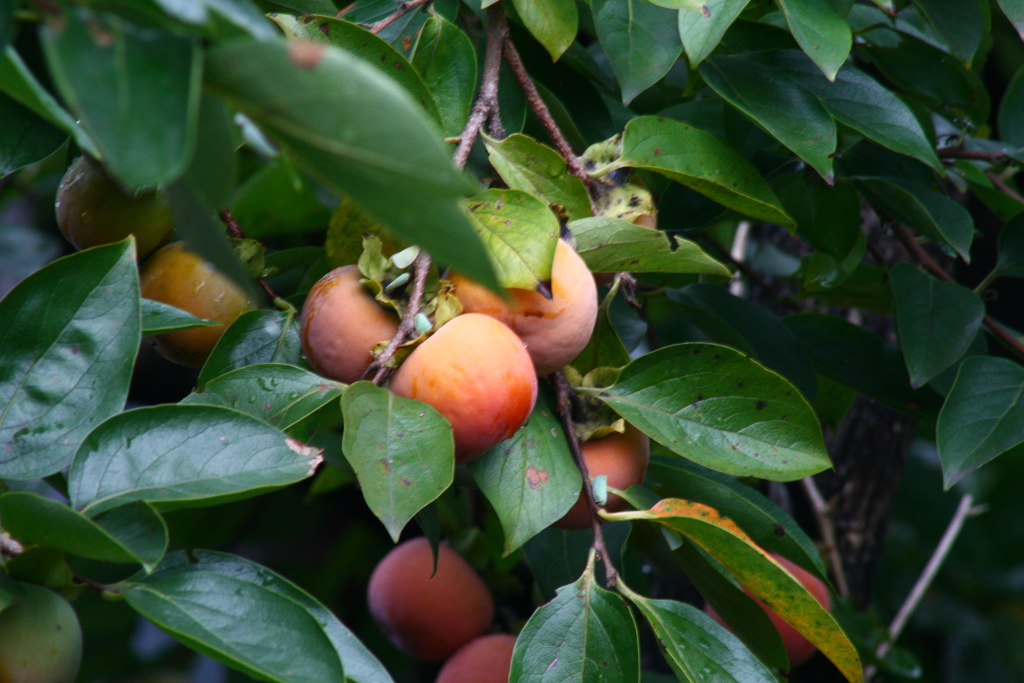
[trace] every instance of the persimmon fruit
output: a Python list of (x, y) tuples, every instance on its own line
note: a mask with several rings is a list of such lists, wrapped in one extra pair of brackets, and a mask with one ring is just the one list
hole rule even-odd
[(200, 256), (187, 250), (183, 242), (174, 242), (161, 248), (144, 263), (140, 272), (141, 293), (143, 297), (170, 305), (188, 312), (195, 316), (221, 323), (217, 326), (204, 327), (166, 333), (155, 337), (155, 346), (160, 353), (169, 359), (183, 365), (197, 367), (202, 365), (228, 326), (243, 313), (255, 307), (244, 290)]
[[(744, 591), (767, 613), (782, 638), (791, 667), (796, 667), (810, 658), (816, 650), (815, 646), (771, 609), (761, 600), (744, 587)], [(826, 584), (817, 577), (784, 557), (771, 552), (772, 557), (800, 582), (827, 611), (831, 609), (830, 593)], [(729, 627), (708, 602), (705, 606), (705, 612), (719, 623), (728, 628)]]
[(77, 677), (82, 657), (82, 632), (76, 613), (69, 603), (53, 591), (33, 584), (21, 583), (21, 594), (14, 603), (0, 612), (0, 683), (73, 683)]
[(468, 562), (457, 552), (445, 544), (439, 545), (436, 574), (431, 546), (426, 537), (418, 537), (404, 542), (394, 548), (378, 563), (371, 576), (368, 587), (368, 604), (370, 613), (389, 639), (401, 650), (422, 661), (440, 661), (450, 656), (466, 644), (482, 635), (492, 622), (494, 614), (494, 601), (489, 589)]
[(506, 326), (486, 315), (468, 313), (457, 316), (445, 324), (413, 351), (394, 374), (390, 387), (395, 394), (425, 402), (440, 412), (452, 424), (457, 462), (470, 462), (498, 443), (512, 436), (527, 420), (536, 402), (538, 389), (536, 373), (531, 359), (519, 337)]
[[(612, 434), (585, 442), (581, 446), (581, 452), (591, 478), (602, 475), (606, 476), (608, 485), (621, 490), (644, 481), (650, 457), (650, 439), (641, 431), (627, 424), (625, 432)], [(591, 518), (584, 492), (581, 491), (579, 498), (565, 515), (552, 526), (566, 530), (577, 530), (591, 527)], [(619, 496), (609, 494), (605, 509), (612, 512), (623, 509), (625, 502)]]
[(511, 305), (487, 288), (458, 274), (448, 276), (455, 286), (454, 292), (466, 312), (485, 314), (498, 320), (512, 329), (524, 342), (538, 374), (544, 376), (570, 363), (586, 347), (596, 323), (598, 307), (596, 284), (592, 274), (583, 260), (568, 243), (558, 240), (552, 268), (550, 301), (537, 291), (521, 289), (508, 289), (512, 300)]
[(381, 307), (360, 282), (360, 273), (357, 266), (347, 265), (333, 270), (318, 281), (310, 291), (303, 306), (301, 318), (301, 334), (303, 347), (308, 360), (320, 374), (348, 384), (358, 381), (373, 360), (371, 349), (377, 342), (390, 340), (397, 331), (399, 321), (396, 314)]
[(443, 666), (434, 683), (507, 683), (509, 676), (516, 637), (508, 634), (491, 634), (479, 637), (459, 649)]
[(55, 207), (58, 226), (67, 240), (78, 249), (116, 242), (130, 235), (135, 235), (138, 260), (143, 260), (158, 248), (169, 236), (174, 226), (170, 207), (162, 195), (152, 190), (134, 195), (125, 192), (108, 176), (98, 164), (81, 155), (68, 167), (57, 192)]

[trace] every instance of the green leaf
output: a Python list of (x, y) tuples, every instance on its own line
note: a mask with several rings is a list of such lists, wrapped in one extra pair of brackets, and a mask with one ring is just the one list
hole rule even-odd
[(408, 521), (449, 487), (454, 478), (454, 442), (450, 424), (436, 410), (419, 401), (402, 398), (369, 382), (361, 381), (350, 386), (342, 396), (342, 410), (345, 422), (342, 447), (345, 457), (355, 471), (368, 506), (381, 521), (396, 542)]
[(624, 368), (615, 385), (605, 390), (591, 390), (628, 421), (673, 452), (711, 469), (740, 476), (753, 476), (786, 482), (821, 471), (831, 466), (816, 415), (798, 391), (784, 379), (731, 348), (714, 344), (688, 343), (666, 347), (639, 357)]
[(792, 225), (793, 221), (783, 210), (777, 198), (756, 169), (733, 149), (709, 133), (667, 118), (650, 116), (642, 116), (630, 120), (624, 131), (622, 157), (615, 165), (643, 168), (663, 175), (703, 194), (721, 204), (751, 217), (784, 225)]
[(340, 397), (345, 385), (324, 378), (292, 365), (261, 363), (238, 368), (221, 375), (207, 383), (202, 390), (196, 390), (182, 400), (182, 404), (220, 406), (233, 409), (260, 419), (282, 430), (287, 430), (324, 406)]
[(89, 249), (51, 263), (23, 280), (0, 303), (0, 320), (6, 321), (0, 330), (0, 478), (28, 480), (46, 476), (68, 466), (79, 444), (93, 427), (124, 408), (133, 366), (140, 341), (139, 285), (133, 241), (127, 240), (115, 244)]
[(1024, 368), (1008, 359), (977, 355), (963, 361), (953, 386), (939, 415), (936, 430), (936, 441), (943, 472), (944, 485), (947, 490), (963, 477), (1024, 441)]
[(956, 283), (939, 281), (908, 263), (900, 263), (890, 270), (890, 275), (896, 312), (896, 323), (900, 342), (913, 389), (921, 386), (957, 361), (967, 350), (980, 328), (985, 309), (980, 297), (967, 288)]
[(579, 498), (582, 479), (570, 453), (565, 435), (553, 407), (553, 400), (547, 391), (542, 391), (531, 415), (524, 426), (511, 438), (503, 441), (468, 466), (471, 475), (498, 515), (504, 534), (503, 554), (507, 556), (564, 515)]
[(654, 456), (648, 468), (648, 481), (654, 483), (655, 490), (667, 497), (680, 498), (709, 505), (734, 521), (760, 546), (784, 556), (827, 582), (826, 570), (812, 541), (791, 517), (756, 490), (730, 477), (679, 459)]
[(138, 563), (151, 572), (166, 552), (168, 542), (168, 530), (164, 521), (151, 505), (142, 501), (131, 502), (107, 511), (91, 519), (64, 504), (30, 492), (17, 491), (0, 495), (0, 514), (6, 530), (24, 544), (39, 544), (77, 556), (114, 563)]
[(306, 176), (288, 156), (280, 156), (247, 178), (232, 199), (231, 210), (247, 237), (258, 239), (269, 235), (288, 234), (322, 229), (329, 221), (331, 213), (321, 202), (313, 185)]
[(468, 118), (474, 97), (477, 77), (477, 56), (471, 41), (465, 32), (439, 15), (434, 15), (427, 20), (418, 36), (411, 60), (436, 103), (442, 119), (445, 137), (454, 137), (460, 134)]
[(291, 151), (332, 190), (349, 196), (403, 239), (419, 245), (466, 276), (489, 287), (497, 288), (497, 282), (484, 248), (458, 203), (458, 198), (470, 189), (465, 178), (455, 168), (435, 129), (409, 95), (392, 81), (381, 79), (377, 70), (359, 59), (331, 46), (253, 42), (242, 40), (223, 43), (208, 53), (207, 85), (222, 94)]
[(791, 80), (777, 78), (775, 70), (741, 56), (718, 55), (707, 58), (699, 68), (699, 73), (718, 94), (813, 167), (830, 184), (833, 177), (833, 155), (836, 150), (837, 135), (835, 123), (818, 98), (811, 91)]
[(583, 375), (596, 368), (602, 367), (619, 368), (625, 366), (630, 360), (629, 353), (614, 326), (611, 315), (611, 307), (613, 300), (606, 296), (599, 307), (595, 328), (586, 346), (570, 365)]
[(61, 94), (96, 144), (106, 166), (129, 189), (170, 182), (185, 172), (194, 150), (202, 70), (202, 54), (197, 40), (178, 36), (169, 32), (138, 27), (112, 14), (97, 14), (81, 8), (68, 8), (58, 21), (50, 21), (42, 33), (42, 41), (53, 78)]
[(4, 48), (14, 33), (14, 26), (15, 0), (0, 0), (0, 49)]
[(640, 675), (639, 638), (634, 617), (620, 596), (598, 586), (591, 565), (574, 584), (561, 587), (555, 598), (534, 612), (518, 637), (513, 655), (509, 680), (521, 683), (636, 683)]
[(949, 244), (965, 262), (970, 263), (970, 251), (974, 230), (974, 224), (971, 215), (962, 205), (950, 198), (915, 182), (898, 178), (861, 178), (859, 184), (872, 203), (898, 220), (904, 222), (931, 239)]
[(815, 247), (838, 259), (846, 258), (862, 238), (859, 194), (850, 183), (842, 183), (829, 187), (801, 173), (793, 173), (780, 179), (774, 187), (788, 213), (795, 219), (797, 232)]
[(1020, 214), (1005, 224), (998, 237), (998, 254), (996, 271), (1001, 275), (1024, 278), (1024, 214)]
[(948, 47), (950, 52), (969, 68), (981, 43), (985, 30), (983, 13), (978, 0), (912, 0), (915, 4)]
[(553, 258), (560, 231), (558, 220), (546, 204), (533, 196), (518, 190), (490, 189), (468, 199), (467, 206), (476, 231), (487, 248), (501, 287), (535, 290), (541, 283), (550, 283)]
[(147, 577), (136, 577), (125, 583), (121, 593), (130, 606), (165, 631), (189, 647), (258, 680), (280, 683), (317, 683), (346, 680), (342, 657), (328, 633), (328, 628), (345, 629), (330, 613), (306, 593), (266, 568), (229, 555), (198, 551), (193, 562), (183, 553), (176, 553), (163, 562), (155, 573)]
[(12, 46), (7, 46), (0, 57), (0, 89), (10, 97), (42, 118), (70, 135), (82, 150), (95, 157), (99, 157), (99, 152), (89, 135), (75, 120), (39, 82)]
[(558, 152), (522, 134), (514, 134), (498, 141), (482, 134), (482, 138), (487, 149), (490, 162), (509, 188), (526, 192), (547, 204), (557, 204), (563, 207), (571, 220), (586, 218), (592, 215), (590, 199), (586, 188), (580, 179), (566, 172), (566, 162)]
[(944, 168), (920, 123), (908, 106), (896, 95), (865, 73), (850, 65), (845, 65), (840, 69), (833, 82), (828, 82), (803, 53), (791, 50), (756, 53), (748, 58), (774, 68), (815, 95), (833, 118), (886, 148), (921, 160), (940, 174), (944, 173)]
[(233, 370), (258, 363), (277, 363), (296, 364), (300, 362), (302, 348), (298, 322), (292, 312), (264, 310), (255, 310), (244, 313), (225, 331), (202, 368), (198, 380), (198, 385), (201, 389), (206, 383)]
[(592, 0), (591, 5), (597, 36), (620, 85), (623, 105), (627, 105), (638, 95), (661, 79), (678, 59), (682, 50), (678, 29), (677, 11), (658, 7), (644, 0)]
[(830, 81), (834, 81), (838, 71), (848, 57), (852, 44), (852, 36), (849, 25), (830, 3), (819, 0), (776, 0), (794, 37), (803, 50)]
[(1024, 41), (1024, 2), (1021, 0), (998, 0), (998, 4), (1007, 18)]
[[(1024, 65), (1016, 73), (1007, 87), (1001, 99), (998, 114), (998, 128), (1001, 140), (1018, 147), (1024, 147)], [(1022, 18), (1022, 27), (1024, 27), (1024, 1), (1020, 2)]]
[(0, 92), (0, 118), (4, 123), (0, 130), (0, 178), (28, 165), (45, 158), (57, 150), (68, 139), (66, 134), (14, 100)]
[(681, 681), (706, 681), (710, 679), (718, 683), (776, 683), (777, 679), (767, 667), (744, 646), (738, 638), (694, 606), (675, 601), (648, 599), (629, 591), (627, 596), (649, 623), (670, 665)]
[(840, 317), (813, 313), (786, 316), (782, 322), (792, 331), (814, 363), (817, 372), (900, 410), (920, 415), (936, 415), (942, 399), (928, 387), (912, 391), (909, 385), (909, 377), (899, 349)]
[(702, 3), (686, 3), (679, 13), (679, 31), (684, 50), (688, 58), (690, 69), (695, 70), (703, 60), (713, 52), (729, 27), (747, 5), (750, 0), (709, 0)]
[(185, 311), (161, 302), (142, 298), (141, 303), (142, 325), (142, 335), (147, 336), (169, 332), (200, 327), (217, 326), (219, 323), (197, 317)]
[(777, 614), (803, 635), (828, 657), (851, 683), (861, 683), (863, 679), (862, 665), (856, 649), (835, 619), (800, 582), (751, 540), (735, 523), (704, 504), (677, 499), (664, 499), (648, 511), (617, 513), (618, 518), (656, 521), (691, 539), (724, 566), (738, 582), (763, 601)]
[(574, 221), (568, 225), (576, 240), (578, 252), (593, 272), (622, 272), (701, 273), (728, 277), (732, 275), (728, 268), (707, 254), (696, 243), (658, 230), (647, 228), (619, 219), (600, 216)]
[(288, 35), (316, 43), (335, 46), (362, 59), (396, 81), (407, 91), (436, 125), (442, 128), (442, 119), (436, 103), (423, 80), (404, 55), (381, 38), (362, 27), (350, 22), (328, 16), (305, 15), (300, 18), (287, 15), (277, 15), (273, 19)]
[(260, 420), (227, 408), (197, 405), (162, 405), (123, 412), (111, 418), (92, 431), (77, 452), (68, 476), (69, 495), (73, 507), (92, 516), (130, 501), (141, 500), (151, 502), (160, 510), (206, 506), (255, 495), (299, 481), (311, 475), (322, 460), (319, 450), (301, 444)]
[(575, 0), (512, 0), (513, 6), (526, 28), (549, 53), (553, 61), (557, 61), (575, 40), (578, 26), (578, 14)]

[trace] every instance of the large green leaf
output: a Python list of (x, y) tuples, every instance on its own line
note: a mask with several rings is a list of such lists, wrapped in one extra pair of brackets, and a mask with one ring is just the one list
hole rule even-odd
[(861, 228), (860, 197), (851, 183), (840, 183), (830, 187), (813, 178), (798, 172), (777, 179), (774, 186), (786, 210), (795, 219), (797, 232), (817, 249), (836, 259), (845, 259), (863, 240)]
[(664, 117), (642, 116), (630, 120), (625, 129), (622, 146), (622, 156), (614, 165), (642, 168), (659, 173), (701, 193), (721, 204), (753, 218), (790, 226), (794, 222), (784, 211), (776, 197), (755, 167), (733, 149), (709, 133)]
[(598, 216), (570, 222), (569, 227), (577, 243), (577, 251), (593, 272), (623, 272), (700, 273), (730, 277), (731, 273), (728, 268), (707, 254), (694, 242), (653, 229), (647, 228), (616, 218)]
[(597, 585), (592, 566), (573, 584), (561, 587), (553, 600), (536, 610), (518, 636), (513, 656), (509, 680), (523, 683), (637, 683), (640, 672), (638, 632), (634, 617), (620, 596)]
[(912, 181), (893, 177), (880, 178), (862, 178), (859, 185), (876, 206), (897, 219), (906, 223), (931, 239), (949, 244), (966, 262), (970, 263), (970, 249), (973, 238), (974, 224), (971, 215), (962, 205), (945, 195)]
[(950, 52), (969, 68), (981, 43), (985, 29), (985, 19), (979, 0), (912, 0), (948, 47)]
[(559, 153), (525, 135), (513, 134), (499, 141), (483, 135), (490, 162), (509, 188), (526, 192), (548, 204), (557, 204), (563, 207), (571, 220), (581, 219), (592, 215), (590, 199), (586, 188), (580, 179), (566, 172), (566, 162)]
[(819, 99), (811, 91), (792, 80), (776, 78), (776, 71), (742, 56), (717, 55), (707, 58), (698, 70), (709, 85), (724, 99), (768, 132), (814, 168), (826, 181), (831, 182), (833, 177), (833, 155), (836, 149), (837, 133), (834, 121)]
[(5, 529), (24, 544), (39, 544), (82, 557), (116, 563), (140, 563), (150, 572), (162, 558), (168, 546), (168, 530), (163, 520), (150, 504), (143, 501), (130, 502), (90, 518), (60, 502), (46, 498), (34, 493), (17, 491), (0, 495), (0, 513)]
[(619, 82), (623, 104), (627, 105), (638, 95), (661, 79), (678, 59), (682, 50), (678, 29), (677, 12), (656, 6), (644, 0), (592, 0), (591, 4), (595, 26), (600, 43)]
[(755, 543), (734, 522), (707, 505), (679, 499), (664, 499), (647, 511), (616, 513), (614, 517), (620, 519), (642, 519), (656, 521), (691, 539), (724, 566), (739, 582), (803, 635), (831, 660), (851, 683), (861, 683), (863, 679), (862, 665), (856, 649), (830, 612), (818, 602), (805, 586)]
[(0, 119), (4, 122), (0, 129), (0, 178), (48, 156), (58, 149), (67, 139), (68, 135), (38, 116), (15, 100), (0, 92)]
[(345, 194), (403, 238), (420, 246), (472, 279), (496, 289), (497, 282), (483, 246), (460, 207), (459, 197), (471, 190), (465, 178), (455, 169), (434, 127), (410, 96), (393, 81), (381, 78), (378, 70), (340, 49), (323, 45), (268, 43), (236, 39), (218, 46), (208, 54), (207, 85), (226, 97), (284, 145), (332, 189)]
[[(1001, 140), (1019, 147), (1024, 146), (1024, 66), (1022, 66), (1013, 77), (1002, 96), (998, 112), (998, 128)], [(1021, 8), (1024, 15), (1024, 1), (1021, 1)]]
[(55, 473), (70, 463), (76, 448), (94, 426), (124, 408), (133, 366), (140, 339), (139, 286), (134, 246), (130, 239), (116, 244), (90, 249), (55, 261), (22, 281), (0, 303), (0, 396), (0, 478), (33, 479)]
[(342, 407), (345, 423), (342, 446), (346, 458), (355, 472), (368, 506), (381, 521), (396, 542), (407, 522), (449, 487), (454, 478), (454, 442), (450, 425), (436, 410), (416, 400), (403, 398), (363, 380), (352, 385), (342, 395)]
[(551, 269), (559, 233), (558, 220), (546, 204), (532, 195), (518, 190), (491, 189), (467, 199), (467, 205), (474, 227), (489, 251), (499, 283), (504, 287), (533, 290), (543, 283), (548, 287), (551, 277)]
[(290, 36), (318, 43), (335, 46), (359, 57), (399, 83), (413, 98), (427, 115), (441, 128), (442, 118), (434, 99), (423, 80), (404, 55), (378, 36), (356, 24), (329, 16), (304, 15), (300, 18), (286, 15), (277, 15), (274, 19)]
[(1006, 17), (1011, 23), (1017, 31), (1020, 36), (1024, 39), (1024, 2), (1021, 0), (998, 0), (999, 5)]
[(444, 135), (454, 137), (460, 134), (468, 118), (475, 93), (477, 70), (477, 55), (472, 43), (465, 32), (439, 15), (435, 15), (428, 19), (418, 36), (411, 60), (437, 104), (443, 123)]
[(684, 50), (691, 69), (695, 69), (717, 46), (728, 28), (748, 4), (749, 0), (709, 0), (702, 3), (686, 3), (679, 13), (679, 31)]
[(828, 80), (834, 80), (839, 69), (844, 64), (852, 46), (852, 34), (844, 16), (840, 15), (831, 3), (820, 0), (776, 0), (795, 39), (802, 49), (819, 68)]
[(578, 13), (575, 0), (512, 0), (512, 4), (523, 23), (530, 32), (550, 54), (553, 61), (557, 61), (575, 40), (578, 26)]
[(996, 272), (1000, 275), (1024, 278), (1024, 214), (1020, 214), (1006, 223), (1000, 232), (998, 240), (998, 254)]
[(234, 409), (265, 421), (273, 426), (286, 430), (339, 397), (345, 386), (292, 365), (261, 363), (239, 368), (221, 375), (207, 383), (202, 389), (198, 389), (182, 400), (183, 404), (221, 406)]
[(899, 340), (910, 377), (912, 387), (916, 388), (924, 384), (957, 361), (967, 350), (980, 328), (985, 309), (980, 297), (960, 284), (940, 281), (907, 263), (899, 263), (890, 272)]
[(194, 150), (202, 69), (202, 54), (197, 40), (154, 29), (143, 29), (113, 14), (97, 14), (82, 8), (68, 8), (59, 19), (49, 22), (41, 36), (52, 75), (61, 94), (95, 142), (107, 167), (115, 177), (131, 188), (170, 182), (186, 170)]
[(662, 348), (636, 359), (624, 368), (615, 385), (603, 390), (582, 390), (597, 395), (628, 421), (672, 451), (709, 468), (730, 474), (788, 481), (822, 471), (831, 466), (818, 422), (811, 406), (790, 383), (748, 357), (728, 347), (713, 344), (689, 343)]
[(328, 628), (345, 630), (330, 613), (306, 593), (264, 567), (229, 555), (199, 551), (191, 561), (183, 552), (172, 555), (150, 576), (135, 577), (124, 584), (122, 594), (131, 607), (184, 644), (255, 679), (277, 683), (320, 683), (345, 680), (344, 656), (332, 640)]
[(68, 476), (69, 495), (73, 507), (92, 516), (131, 501), (141, 500), (151, 502), (159, 509), (205, 506), (254, 495), (299, 481), (311, 475), (322, 460), (319, 450), (303, 445), (258, 419), (228, 408), (198, 405), (162, 405), (123, 412), (111, 418), (92, 431), (77, 452)]
[(976, 356), (964, 360), (939, 415), (936, 430), (936, 441), (943, 472), (944, 484), (947, 489), (966, 475), (1024, 441), (1024, 368), (1011, 360), (986, 356)]
[(524, 426), (511, 438), (503, 441), (468, 466), (469, 470), (480, 489), (488, 499), (501, 521), (504, 537), (504, 554), (508, 555), (563, 516), (578, 499), (582, 482), (580, 473), (572, 458), (564, 432), (553, 408), (553, 401), (548, 392), (542, 391), (531, 415)]
[(197, 317), (185, 311), (161, 302), (148, 299), (141, 299), (142, 325), (142, 334), (146, 336), (181, 330), (219, 325), (219, 323)]
[(198, 380), (198, 385), (201, 389), (206, 383), (230, 371), (258, 363), (278, 363), (299, 364), (301, 357), (301, 341), (298, 322), (292, 312), (261, 310), (245, 312), (225, 331), (202, 368)]
[(248, 177), (231, 199), (231, 212), (239, 223), (247, 237), (258, 239), (269, 235), (288, 234), (320, 230), (330, 221), (331, 212), (318, 197), (315, 187), (289, 156), (280, 155), (276, 159)]

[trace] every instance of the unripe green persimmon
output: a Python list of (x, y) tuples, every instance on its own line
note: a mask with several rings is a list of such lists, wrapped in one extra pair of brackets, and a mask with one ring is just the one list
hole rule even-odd
[(367, 599), (370, 613), (387, 636), (395, 645), (415, 658), (425, 661), (437, 661), (447, 658), (468, 643), (483, 634), (494, 618), (494, 602), (490, 591), (476, 572), (460, 554), (443, 543), (439, 546), (436, 573), (430, 542), (424, 537), (417, 537), (396, 546), (376, 566), (369, 582)]
[(485, 315), (466, 313), (453, 318), (413, 351), (393, 376), (390, 387), (395, 394), (425, 402), (443, 415), (452, 424), (455, 446), (455, 457), (458, 462), (470, 462), (500, 442), (512, 436), (527, 420), (536, 402), (538, 389), (536, 372), (522, 341), (508, 327)]
[(97, 164), (82, 156), (73, 162), (64, 175), (57, 193), (55, 208), (58, 225), (65, 238), (78, 249), (116, 242), (130, 235), (135, 235), (137, 254), (140, 261), (146, 258), (168, 238), (173, 228), (172, 214), (169, 206), (162, 195), (153, 191), (132, 195), (124, 192)]
[(174, 306), (198, 317), (219, 322), (219, 326), (204, 327), (167, 333), (154, 337), (157, 350), (168, 359), (187, 366), (198, 367), (202, 365), (228, 326), (243, 313), (254, 308), (254, 304), (239, 286), (201, 257), (187, 250), (182, 242), (174, 242), (163, 247), (144, 263), (140, 272), (141, 293), (143, 297)]
[(516, 637), (508, 634), (492, 634), (479, 637), (459, 649), (444, 665), (439, 673), (435, 683), (507, 683), (509, 676)]
[(12, 605), (0, 612), (0, 683), (75, 683), (82, 656), (82, 634), (78, 618), (70, 604), (57, 594), (43, 587), (22, 583), (23, 592)]
[(377, 342), (390, 340), (397, 331), (399, 321), (396, 314), (381, 307), (360, 282), (360, 272), (356, 266), (348, 265), (333, 270), (318, 281), (310, 291), (303, 306), (301, 318), (301, 334), (304, 351), (311, 364), (319, 373), (336, 380), (350, 384), (359, 380), (372, 361), (371, 349)]
[(583, 260), (568, 243), (558, 240), (552, 267), (551, 284), (552, 299), (548, 299), (536, 291), (510, 288), (511, 305), (482, 285), (454, 273), (449, 278), (455, 286), (455, 294), (462, 304), (465, 312), (480, 313), (495, 318), (512, 329), (523, 341), (539, 375), (544, 376), (567, 365), (586, 347), (596, 323), (598, 306), (596, 285), (592, 274)]

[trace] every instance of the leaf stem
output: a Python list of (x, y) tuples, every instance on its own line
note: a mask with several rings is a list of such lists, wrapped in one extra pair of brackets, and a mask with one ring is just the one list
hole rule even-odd
[(499, 2), (488, 7), (487, 42), (483, 77), (476, 101), (461, 135), (453, 159), (458, 168), (464, 167), (474, 143), (484, 123), (490, 119), (492, 133), (495, 138), (505, 137), (498, 113), (498, 86), (500, 71), (502, 45), (507, 41), (508, 27), (503, 8)]
[(363, 376), (365, 378), (374, 372), (372, 382), (378, 386), (382, 386), (393, 372), (395, 368), (390, 367), (390, 362), (399, 346), (414, 336), (415, 328), (415, 319), (420, 309), (424, 290), (431, 263), (430, 257), (426, 252), (421, 250), (414, 260), (413, 265), (414, 278), (409, 300), (396, 333), (378, 357), (367, 369)]
[(601, 518), (598, 513), (598, 507), (594, 497), (589, 474), (574, 427), (572, 418), (571, 399), (573, 391), (563, 372), (559, 370), (551, 375), (556, 393), (556, 409), (560, 418), (574, 459), (583, 479), (582, 489), (590, 514), (594, 538), (592, 547), (605, 566), (606, 585), (613, 589), (617, 580), (617, 572), (611, 561), (604, 539)]
[(376, 34), (388, 27), (392, 23), (406, 14), (417, 8), (432, 2), (434, 0), (410, 0), (400, 4), (396, 10), (389, 16), (366, 27), (370, 32)]
[(119, 589), (111, 587), (76, 573), (72, 573), (72, 577), (74, 581), (87, 586), (101, 593), (106, 593), (116, 595), (118, 595), (122, 592)]
[[(907, 227), (897, 222), (892, 222), (891, 226), (894, 233), (913, 258), (927, 270), (944, 282), (955, 283), (954, 279), (945, 272), (917, 242)], [(1020, 358), (1024, 358), (1024, 345), (1018, 340), (1005, 328), (986, 313), (983, 318), (984, 323), (991, 333), (995, 337)]]
[[(964, 494), (955, 513), (924, 569), (888, 628), (888, 637), (877, 648), (875, 654), (880, 659), (888, 653), (906, 625), (910, 617), (921, 601), (956, 540), (966, 519), (984, 511), (984, 506), (973, 506), (973, 497), (969, 494)], [(864, 681), (870, 681), (877, 669), (872, 664), (865, 669)]]
[(1013, 199), (1022, 204), (1024, 204), (1024, 196), (1010, 187), (999, 175), (992, 171), (990, 170), (985, 172), (986, 177), (1002, 192)]

